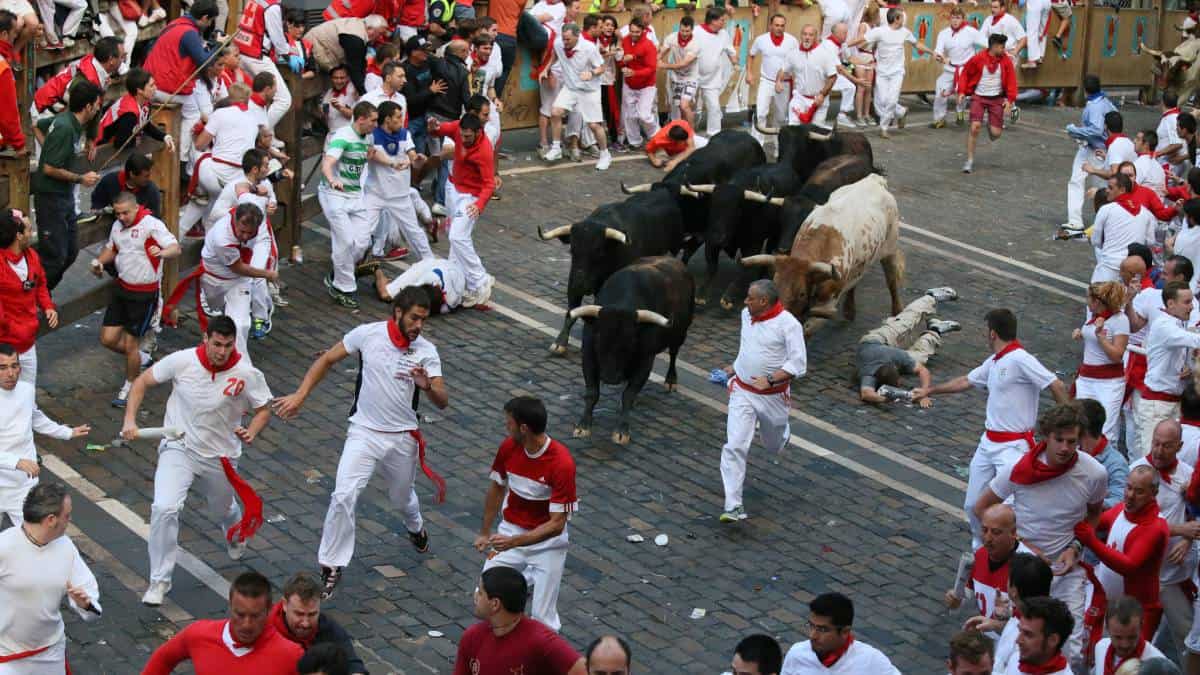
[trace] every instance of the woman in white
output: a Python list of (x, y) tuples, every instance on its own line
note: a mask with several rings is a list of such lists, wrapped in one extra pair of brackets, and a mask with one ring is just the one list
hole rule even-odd
[(904, 128), (907, 109), (898, 102), (905, 74), (905, 51), (910, 44), (921, 54), (933, 54), (931, 50), (919, 41), (911, 31), (903, 25), (904, 17), (902, 10), (893, 8), (887, 10), (887, 25), (870, 29), (864, 36), (847, 44), (852, 47), (865, 43), (874, 49), (876, 61), (875, 92), (875, 106), (883, 138), (889, 138), (888, 128), (894, 120), (899, 128)]
[(1083, 357), (1075, 384), (1075, 397), (1093, 399), (1105, 406), (1106, 416), (1103, 432), (1110, 440), (1117, 437), (1120, 412), (1125, 393), (1124, 356), (1129, 340), (1130, 324), (1122, 309), (1125, 297), (1125, 287), (1121, 282), (1096, 282), (1089, 286), (1087, 301), (1090, 317), (1082, 327), (1074, 331), (1073, 338), (1084, 342)]

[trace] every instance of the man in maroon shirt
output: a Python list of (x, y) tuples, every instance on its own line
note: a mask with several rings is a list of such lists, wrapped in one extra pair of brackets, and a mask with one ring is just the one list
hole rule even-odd
[(498, 566), (484, 571), (474, 594), (474, 615), (481, 620), (466, 630), (459, 643), (454, 675), (507, 675), (518, 672), (527, 675), (586, 675), (586, 661), (562, 637), (540, 622), (524, 615), (528, 591), (524, 576), (513, 568)]

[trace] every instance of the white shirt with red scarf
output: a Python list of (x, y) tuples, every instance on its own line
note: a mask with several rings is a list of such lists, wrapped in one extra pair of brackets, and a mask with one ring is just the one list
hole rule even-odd
[[(1144, 382), (1144, 388), (1161, 396), (1179, 398), (1186, 383), (1191, 380), (1181, 379), (1179, 375), (1188, 363), (1191, 350), (1200, 348), (1200, 333), (1189, 332), (1185, 327), (1184, 322), (1168, 314), (1164, 311), (1152, 323), (1144, 346), (1147, 354), (1147, 371)], [(1143, 397), (1147, 395), (1143, 389)]]
[(114, 263), (118, 273), (117, 282), (127, 290), (137, 292), (159, 292), (162, 275), (162, 258), (151, 256), (149, 250), (152, 245), (164, 249), (178, 242), (162, 221), (152, 215), (146, 207), (140, 206), (133, 224), (127, 227), (119, 220), (114, 221), (110, 233), (108, 245), (116, 254)]
[(1104, 205), (1096, 212), (1090, 240), (1095, 249), (1096, 266), (1092, 278), (1092, 282), (1118, 280), (1120, 264), (1128, 257), (1129, 244), (1149, 244), (1154, 242), (1156, 220), (1150, 210), (1137, 204), (1127, 194), (1119, 196), (1116, 201)]
[(232, 216), (228, 212), (219, 218), (206, 234), (201, 254), (201, 259), (206, 275), (226, 282), (243, 278), (232, 270), (232, 266), (239, 261), (249, 264), (253, 254), (253, 240), (244, 243), (238, 239), (234, 230)]
[(1017, 518), (1019, 536), (1029, 547), (1040, 552), (1042, 556), (1054, 559), (1075, 539), (1074, 525), (1086, 517), (1089, 504), (1101, 504), (1107, 493), (1107, 472), (1100, 462), (1086, 453), (1078, 452), (1074, 461), (1065, 467), (1049, 467), (1045, 461), (1044, 443), (1031, 450), (1018, 461), (1000, 470), (989, 486), (993, 493), (1003, 501), (1013, 496), (1013, 508)]
[[(1113, 675), (1127, 659), (1120, 658), (1112, 648), (1111, 638), (1105, 637), (1095, 645), (1093, 675)], [(1148, 642), (1140, 641), (1132, 658), (1143, 660), (1154, 658), (1165, 658), (1161, 651)]]
[(1017, 341), (1013, 341), (999, 352), (989, 357), (978, 367), (972, 370), (967, 376), (969, 383), (988, 392), (985, 427), (988, 431), (1023, 433), (1033, 429), (1036, 422), (1040, 392), (1056, 380), (1056, 376), (1044, 366)]
[(872, 646), (850, 637), (841, 651), (828, 654), (823, 658), (817, 655), (812, 648), (810, 641), (799, 642), (792, 646), (785, 656), (780, 675), (819, 675), (823, 674), (840, 675), (901, 675), (899, 671), (882, 652)]
[(757, 317), (752, 317), (748, 309), (742, 309), (740, 342), (739, 351), (733, 366), (736, 378), (747, 385), (756, 377), (768, 377), (782, 368), (796, 378), (803, 376), (807, 369), (807, 357), (802, 324), (779, 304)]

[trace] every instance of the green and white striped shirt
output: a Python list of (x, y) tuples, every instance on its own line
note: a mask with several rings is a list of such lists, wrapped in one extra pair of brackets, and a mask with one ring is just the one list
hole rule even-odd
[(344, 191), (348, 193), (361, 193), (362, 181), (367, 161), (368, 150), (371, 143), (369, 137), (359, 135), (350, 124), (330, 134), (323, 153), (338, 160), (335, 170), (338, 178), (343, 184)]

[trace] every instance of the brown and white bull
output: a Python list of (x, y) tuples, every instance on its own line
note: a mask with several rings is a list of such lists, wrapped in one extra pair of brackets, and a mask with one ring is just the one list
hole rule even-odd
[(804, 324), (806, 333), (813, 331), (826, 321), (837, 316), (838, 304), (842, 302), (842, 314), (849, 321), (855, 317), (855, 289), (868, 267), (878, 261), (882, 266), (891, 298), (891, 314), (896, 315), (901, 311), (899, 292), (904, 273), (904, 258), (898, 244), (900, 222), (896, 200), (887, 189), (886, 179), (875, 174), (835, 190), (827, 203), (816, 207), (801, 226), (788, 255), (755, 255), (742, 259), (743, 266), (774, 266), (774, 279), (785, 307)]

